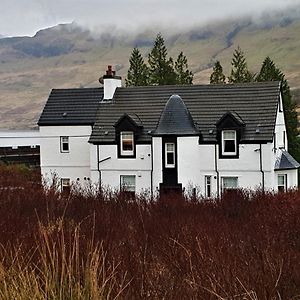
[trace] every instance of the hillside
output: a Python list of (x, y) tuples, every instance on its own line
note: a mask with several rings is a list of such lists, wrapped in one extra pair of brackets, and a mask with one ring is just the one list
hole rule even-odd
[[(99, 86), (98, 79), (103, 73), (109, 63), (114, 65), (118, 73), (125, 78), (128, 67), (128, 60), (133, 47), (138, 45), (145, 57), (152, 46), (157, 32), (146, 31), (135, 36), (129, 34), (116, 37), (109, 33), (93, 34), (75, 24), (65, 24), (40, 31), (33, 37), (26, 37), (4, 38), (0, 39), (0, 128), (21, 128), (34, 127), (49, 93), (52, 88), (81, 87)], [(262, 61), (268, 54), (284, 72), (295, 95), (299, 100), (300, 88), (300, 27), (300, 19), (294, 18), (286, 18), (258, 23), (247, 19), (234, 21), (229, 21), (200, 28), (195, 28), (171, 35), (165, 35), (170, 56), (176, 57), (180, 51), (184, 52), (188, 59), (190, 68), (195, 74), (194, 83), (208, 83), (212, 65), (216, 59), (220, 60), (228, 76), (231, 58), (235, 48), (240, 45), (246, 55), (249, 68), (256, 73), (259, 69)]]

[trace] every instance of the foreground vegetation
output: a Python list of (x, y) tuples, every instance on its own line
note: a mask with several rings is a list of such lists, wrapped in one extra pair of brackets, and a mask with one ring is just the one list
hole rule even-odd
[(0, 299), (160, 299), (300, 299), (300, 192), (294, 191), (278, 195), (242, 192), (213, 201), (198, 199), (184, 199), (173, 196), (151, 201), (142, 196), (130, 202), (121, 194), (111, 192), (99, 193), (89, 190), (84, 193), (75, 190), (69, 195), (62, 195), (53, 189), (44, 189), (37, 184), (39, 177), (25, 170), (17, 171), (13, 168), (1, 168), (0, 173)]

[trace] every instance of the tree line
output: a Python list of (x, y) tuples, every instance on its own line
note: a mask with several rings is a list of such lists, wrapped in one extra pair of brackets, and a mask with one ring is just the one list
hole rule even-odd
[(142, 55), (138, 48), (134, 48), (131, 54), (129, 61), (130, 64), (127, 76), (125, 80), (126, 86), (136, 86), (159, 85), (192, 84), (193, 78), (193, 73), (189, 70), (186, 56), (181, 51), (174, 63), (174, 58), (168, 56), (168, 52), (164, 39), (161, 34), (158, 34), (156, 38), (152, 49), (148, 55), (148, 64), (146, 64)]
[[(168, 51), (164, 39), (161, 34), (157, 34), (153, 47), (148, 55), (148, 63), (145, 62), (143, 57), (138, 48), (134, 48), (129, 59), (130, 64), (126, 80), (125, 79), (126, 86), (168, 85), (185, 84), (192, 84), (194, 74), (189, 70), (186, 56), (181, 51), (174, 63), (174, 58), (168, 56)], [(292, 98), (289, 86), (284, 74), (275, 64), (270, 57), (266, 57), (262, 63), (260, 71), (256, 74), (249, 70), (244, 53), (240, 47), (234, 50), (231, 62), (231, 69), (230, 74), (227, 78), (229, 84), (253, 82), (272, 81), (280, 81), (282, 93), (288, 140), (288, 144), (289, 152), (300, 162), (300, 142), (298, 136), (298, 122), (297, 118), (296, 105)], [(215, 61), (212, 73), (210, 77), (210, 84), (226, 84), (226, 78), (220, 61)]]

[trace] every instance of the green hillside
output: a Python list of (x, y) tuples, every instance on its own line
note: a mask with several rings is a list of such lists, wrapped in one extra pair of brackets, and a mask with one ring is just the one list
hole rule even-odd
[[(74, 24), (67, 24), (40, 31), (33, 37), (4, 38), (0, 40), (0, 128), (21, 128), (34, 127), (49, 93), (52, 88), (82, 87), (99, 86), (98, 79), (104, 72), (108, 64), (112, 64), (121, 76), (125, 77), (128, 69), (128, 60), (133, 47), (138, 46), (145, 57), (150, 49), (157, 33), (149, 31), (135, 36), (129, 35), (112, 36), (108, 33), (94, 35)], [(285, 74), (297, 99), (300, 99), (300, 20), (295, 19), (284, 22), (280, 21), (266, 23), (258, 25), (249, 20), (230, 21), (199, 28), (195, 28), (175, 35), (165, 35), (170, 56), (176, 57), (180, 51), (184, 52), (188, 59), (190, 68), (195, 74), (194, 83), (208, 83), (212, 65), (216, 59), (220, 60), (227, 76), (229, 74), (231, 57), (234, 49), (239, 45), (245, 52), (249, 68), (254, 72), (258, 71), (261, 63), (266, 56), (270, 56)]]

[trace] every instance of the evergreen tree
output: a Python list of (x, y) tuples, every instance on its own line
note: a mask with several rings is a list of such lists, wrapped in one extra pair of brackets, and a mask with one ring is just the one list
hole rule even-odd
[(290, 88), (284, 74), (283, 74), (281, 70), (277, 68), (275, 64), (270, 58), (271, 57), (266, 57), (262, 64), (262, 66), (260, 71), (256, 78), (256, 81), (281, 81), (281, 85), (283, 101), (285, 119), (286, 123), (286, 127), (288, 139), (288, 146), (290, 154), (296, 158), (300, 162), (300, 141), (297, 136), (299, 133), (297, 128), (298, 124), (297, 118), (296, 105), (292, 100), (291, 91), (290, 93)]
[(213, 68), (213, 71), (210, 77), (210, 83), (213, 84), (224, 84), (226, 83), (225, 80), (226, 79), (224, 74), (223, 73), (223, 69), (219, 61), (216, 61)]
[(125, 81), (126, 86), (141, 86), (148, 85), (148, 68), (144, 61), (142, 56), (138, 48), (134, 48), (132, 52), (131, 56), (129, 60), (130, 66), (128, 72), (127, 77)]
[(188, 70), (188, 65), (186, 56), (182, 53), (184, 52), (180, 52), (177, 59), (175, 63), (176, 82), (178, 84), (192, 84), (193, 78), (193, 74), (192, 72)]
[(231, 74), (228, 78), (229, 83), (240, 83), (253, 81), (253, 77), (254, 77), (250, 72), (247, 67), (246, 58), (245, 60), (244, 54), (240, 47), (239, 47), (234, 51), (233, 56), (231, 63), (232, 67)]
[(165, 85), (176, 84), (176, 76), (173, 65), (174, 65), (172, 58), (167, 58), (167, 54), (168, 55), (164, 40), (161, 34), (158, 34), (154, 43), (154, 46), (150, 53), (148, 57), (149, 71), (149, 78), (150, 84), (155, 85)]

